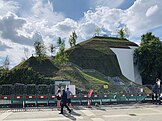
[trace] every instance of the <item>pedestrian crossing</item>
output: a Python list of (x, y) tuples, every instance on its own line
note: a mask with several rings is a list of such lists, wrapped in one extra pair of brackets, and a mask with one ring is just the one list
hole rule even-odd
[[(6, 119), (0, 121), (70, 121), (72, 120), (66, 117), (56, 117), (54, 118), (44, 118), (30, 119), (17, 119), (11, 120), (13, 119), (9, 120), (4, 120)], [(75, 120), (80, 120), (84, 118), (82, 117), (77, 117), (79, 118), (75, 118)]]
[(13, 113), (11, 112), (7, 112), (9, 113), (2, 113), (0, 116), (0, 121), (2, 121), (10, 115)]
[(95, 114), (88, 110), (81, 110), (81, 112), (87, 116), (91, 117), (89, 116), (95, 116)]
[[(11, 112), (30, 112), (45, 111), (58, 111), (57, 108), (53, 107), (28, 107), (24, 108), (2, 108), (0, 109), (0, 113)], [(100, 109), (97, 107), (87, 108), (84, 106), (73, 106), (72, 109), (77, 110), (90, 110), (88, 109), (92, 110), (90, 109), (96, 110)]]
[(106, 121), (101, 118), (91, 118), (92, 121)]
[[(0, 113), (0, 121), (69, 121), (73, 120), (80, 121), (107, 121), (108, 118), (109, 120), (110, 121), (115, 121), (113, 120), (120, 121), (130, 121), (131, 118), (132, 119), (141, 119), (145, 118), (149, 116), (156, 117), (161, 116), (161, 112), (162, 107), (157, 108), (152, 107), (148, 108), (149, 107), (143, 108), (141, 108), (142, 112), (138, 109), (135, 108), (131, 109), (111, 109), (110, 111), (110, 108), (105, 110), (98, 110), (94, 108), (87, 108), (83, 106), (82, 108), (80, 105), (79, 109), (73, 109), (72, 113), (70, 114), (65, 110), (63, 115), (60, 115), (58, 110), (48, 110), (32, 112), (8, 112)], [(157, 120), (155, 121), (159, 121), (161, 120)], [(128, 118), (129, 120), (127, 120)], [(133, 121), (135, 120), (131, 120)]]

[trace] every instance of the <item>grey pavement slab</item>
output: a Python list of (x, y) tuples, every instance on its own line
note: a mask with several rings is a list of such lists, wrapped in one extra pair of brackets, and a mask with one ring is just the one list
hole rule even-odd
[(64, 115), (59, 114), (59, 111), (56, 109), (49, 108), (45, 109), (37, 109), (31, 110), (33, 109), (22, 110), (16, 111), (12, 110), (8, 110), (6, 109), (3, 113), (1, 110), (0, 115), (0, 121), (162, 121), (162, 105), (142, 104), (131, 104), (127, 105), (125, 104), (121, 104), (119, 105), (107, 105), (103, 106), (103, 105), (98, 107), (86, 108), (86, 106), (78, 106), (74, 108), (71, 114), (65, 111)]

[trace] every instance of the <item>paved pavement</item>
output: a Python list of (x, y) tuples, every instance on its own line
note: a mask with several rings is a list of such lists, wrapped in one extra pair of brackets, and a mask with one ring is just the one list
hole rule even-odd
[(80, 106), (74, 107), (74, 108), (71, 114), (69, 114), (65, 109), (64, 114), (64, 115), (59, 114), (59, 112), (57, 109), (53, 108), (36, 109), (36, 108), (31, 109), (31, 108), (25, 110), (21, 109), (16, 109), (10, 110), (6, 109), (5, 111), (3, 110), (0, 111), (0, 121), (70, 121), (74, 120), (79, 121), (162, 121), (162, 105), (142, 104), (122, 104), (118, 105), (110, 105), (102, 106), (104, 105), (97, 107), (93, 106), (92, 108), (87, 108), (84, 106)]

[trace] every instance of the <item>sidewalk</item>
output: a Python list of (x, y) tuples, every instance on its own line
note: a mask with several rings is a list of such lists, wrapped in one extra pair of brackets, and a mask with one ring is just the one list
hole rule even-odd
[(70, 121), (74, 120), (79, 121), (162, 121), (162, 107), (161, 105), (143, 104), (134, 104), (130, 105), (123, 104), (119, 105), (110, 105), (98, 107), (87, 108), (83, 106), (78, 106), (74, 108), (71, 114), (65, 111), (64, 115), (59, 114), (59, 110), (58, 112), (57, 109), (54, 108), (54, 109), (49, 108), (45, 109), (32, 109), (22, 110), (16, 111), (16, 109), (11, 111), (12, 110), (7, 110), (3, 112), (1, 110), (0, 117), (0, 121)]

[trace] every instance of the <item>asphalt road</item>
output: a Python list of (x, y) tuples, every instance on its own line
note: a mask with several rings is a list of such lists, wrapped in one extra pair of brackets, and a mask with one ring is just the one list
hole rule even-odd
[(25, 110), (23, 109), (12, 109), (0, 110), (0, 121), (74, 121), (72, 120), (77, 121), (162, 121), (162, 105), (144, 104), (122, 104), (118, 105), (104, 105), (97, 107), (93, 106), (92, 108), (86, 108), (86, 106), (80, 106), (74, 107), (72, 112), (70, 115), (64, 108), (64, 115), (58, 113), (60, 112), (55, 108), (42, 108), (38, 109), (34, 108), (29, 108)]

